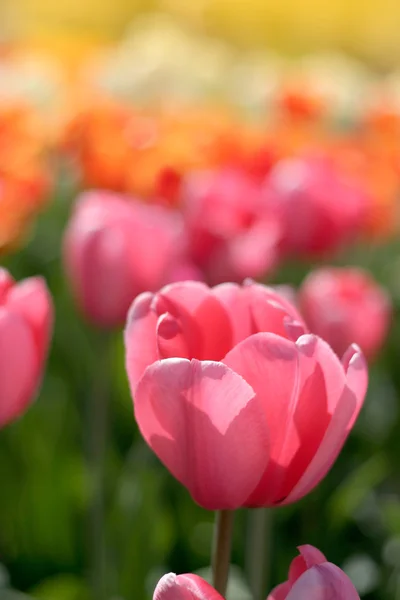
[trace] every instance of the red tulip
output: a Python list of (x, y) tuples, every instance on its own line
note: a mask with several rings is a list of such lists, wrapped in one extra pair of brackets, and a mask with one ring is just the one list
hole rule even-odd
[(153, 596), (153, 600), (223, 600), (222, 596), (210, 585), (198, 576), (193, 574), (177, 575), (171, 573), (162, 577), (156, 588)]
[(386, 338), (390, 324), (391, 316), (391, 303), (386, 291), (377, 284), (367, 272), (357, 268), (322, 268), (313, 272), (306, 278), (301, 287), (299, 297), (302, 312), (312, 332), (324, 338), (340, 356), (348, 346), (350, 340), (358, 344), (368, 359), (373, 359), (382, 346)]
[(207, 279), (214, 284), (229, 280), (241, 281), (246, 277), (258, 278), (263, 277), (275, 267), (279, 259), (278, 250), (281, 233), (280, 225), (276, 217), (272, 215), (262, 193), (260, 186), (244, 173), (233, 170), (195, 173), (188, 177), (184, 189), (184, 213), (190, 241), (191, 253), (194, 262), (205, 274)]
[(266, 194), (271, 204), (281, 217), (283, 225), (283, 251), (290, 254), (301, 254), (307, 256), (326, 254), (337, 250), (345, 244), (352, 241), (361, 231), (369, 201), (365, 193), (355, 185), (344, 179), (330, 163), (324, 160), (289, 159), (279, 163), (271, 172), (266, 189)]
[[(321, 552), (315, 548), (309, 545), (299, 547), (300, 555), (293, 560), (289, 572), (289, 580), (275, 588), (268, 597), (267, 600), (360, 600), (357, 591), (349, 578), (340, 568), (329, 562)], [(163, 600), (162, 596), (159, 600)]]
[(233, 509), (242, 506), (270, 506), (294, 502), (309, 492), (327, 473), (341, 449), (362, 405), (367, 385), (367, 372), (363, 356), (357, 347), (350, 346), (341, 363), (328, 345), (316, 336), (304, 334), (305, 329), (295, 308), (286, 299), (262, 285), (251, 284), (241, 287), (234, 284), (224, 284), (211, 289), (198, 282), (184, 282), (165, 287), (157, 294), (146, 293), (138, 297), (131, 307), (125, 332), (126, 366), (134, 402), (136, 420), (146, 441), (175, 477), (187, 487), (196, 502), (208, 509)]
[(65, 265), (77, 301), (86, 317), (101, 327), (111, 327), (123, 324), (131, 302), (137, 295), (145, 290), (156, 290), (174, 277), (173, 271), (183, 259), (184, 243), (182, 223), (178, 214), (160, 206), (149, 206), (112, 193), (95, 191), (83, 194), (78, 202), (66, 232), (64, 248)]
[(2, 427), (22, 414), (35, 397), (42, 377), (52, 330), (52, 322), (53, 314), (51, 298), (45, 283), (41, 278), (31, 278), (16, 284), (6, 270), (0, 268), (0, 427)]

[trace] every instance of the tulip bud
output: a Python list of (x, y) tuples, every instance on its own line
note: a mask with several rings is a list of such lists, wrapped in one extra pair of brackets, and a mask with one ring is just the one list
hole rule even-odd
[(290, 567), (288, 581), (276, 587), (268, 596), (267, 600), (360, 600), (359, 596), (353, 584), (349, 578), (340, 568), (329, 562), (321, 552), (312, 546), (309, 545), (299, 546), (300, 555), (293, 560)]

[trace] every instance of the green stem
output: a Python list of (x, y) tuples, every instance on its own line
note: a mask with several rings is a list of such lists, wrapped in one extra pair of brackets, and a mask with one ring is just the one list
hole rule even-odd
[(91, 489), (89, 519), (89, 558), (91, 587), (94, 600), (106, 600), (108, 596), (107, 565), (107, 549), (105, 531), (105, 469), (108, 433), (108, 429), (110, 354), (110, 339), (107, 334), (102, 334), (100, 339), (96, 339), (96, 369), (92, 392), (88, 404), (88, 435), (89, 439), (88, 456), (88, 465), (92, 484)]
[(247, 572), (254, 600), (265, 600), (269, 582), (271, 557), (272, 551), (272, 511), (264, 508), (249, 510), (248, 531), (247, 568)]
[(215, 527), (214, 530), (213, 555), (212, 565), (213, 575), (213, 583), (216, 590), (223, 596), (225, 596), (228, 582), (233, 529), (234, 512), (228, 510), (216, 511)]

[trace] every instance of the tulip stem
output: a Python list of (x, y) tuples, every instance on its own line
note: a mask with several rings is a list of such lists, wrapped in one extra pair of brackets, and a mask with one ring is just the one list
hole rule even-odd
[(213, 583), (216, 590), (223, 596), (225, 596), (227, 587), (229, 573), (233, 528), (234, 512), (229, 510), (222, 510), (216, 512), (213, 547), (212, 572), (213, 570)]
[(272, 511), (264, 508), (249, 510), (248, 525), (247, 571), (247, 574), (254, 600), (264, 600), (266, 595), (266, 591), (268, 584), (270, 566), (272, 539)]
[(110, 344), (111, 340), (108, 335), (101, 333), (101, 339), (96, 339), (97, 343), (95, 373), (91, 396), (88, 403), (88, 435), (89, 439), (88, 458), (88, 463), (91, 485), (91, 496), (89, 518), (89, 557), (91, 586), (94, 600), (105, 600), (108, 596), (107, 589), (108, 585), (107, 576), (107, 552), (105, 530), (105, 468), (108, 432), (108, 416), (109, 402)]

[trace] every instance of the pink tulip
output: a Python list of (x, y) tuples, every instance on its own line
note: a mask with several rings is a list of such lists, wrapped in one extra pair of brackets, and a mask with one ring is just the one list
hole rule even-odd
[(234, 170), (227, 170), (215, 172), (199, 172), (188, 177), (183, 193), (184, 201), (184, 214), (190, 241), (191, 255), (195, 264), (204, 272), (207, 279), (214, 284), (229, 280), (241, 282), (245, 277), (260, 278), (271, 272), (278, 262), (279, 257), (278, 252), (281, 233), (281, 228), (276, 216), (272, 214), (265, 200), (260, 186), (244, 173)]
[(153, 600), (223, 600), (222, 596), (210, 585), (197, 575), (192, 574), (176, 575), (171, 573), (162, 577), (156, 588), (153, 596)]
[(357, 268), (322, 268), (313, 272), (306, 278), (301, 287), (299, 297), (302, 312), (312, 332), (324, 338), (340, 356), (348, 346), (350, 340), (358, 344), (368, 359), (373, 359), (382, 346), (386, 338), (391, 320), (391, 303), (386, 291), (377, 284), (367, 272)]
[(48, 350), (52, 329), (53, 312), (51, 298), (45, 283), (41, 278), (31, 278), (16, 284), (7, 271), (0, 268), (0, 427), (2, 427), (22, 414), (33, 399), (38, 389), (42, 376)]
[[(82, 194), (75, 209), (65, 235), (64, 253), (66, 269), (78, 304), (88, 319), (102, 327), (113, 327), (123, 324), (132, 301), (137, 295), (145, 290), (155, 290), (167, 283), (175, 277), (173, 273), (183, 260), (185, 247), (182, 222), (178, 214), (166, 208), (158, 206), (147, 206), (140, 202), (107, 192), (94, 191)], [(187, 263), (182, 269), (191, 269)]]
[(265, 286), (250, 283), (242, 287), (235, 284), (224, 284), (210, 289), (205, 284), (189, 281), (166, 286), (157, 294), (145, 293), (138, 297), (131, 307), (125, 332), (126, 366), (132, 394), (136, 419), (144, 439), (170, 471), (189, 491), (196, 502), (208, 509), (233, 509), (242, 506), (272, 506), (296, 501), (313, 489), (329, 470), (341, 449), (362, 405), (367, 385), (367, 370), (361, 351), (354, 345), (349, 348), (341, 363), (328, 345), (320, 338), (305, 333), (305, 327), (296, 310), (287, 299)]
[[(329, 562), (320, 551), (309, 545), (299, 547), (300, 555), (293, 560), (290, 568), (288, 581), (276, 587), (268, 596), (267, 600), (360, 600), (357, 591), (349, 578), (341, 569)], [(211, 586), (198, 576), (193, 574), (177, 575), (170, 573), (161, 578), (154, 592), (153, 600), (223, 600), (222, 596)]]
[[(267, 598), (267, 600), (360, 600), (357, 591), (349, 578), (340, 568), (329, 562), (321, 552), (312, 546), (309, 545), (299, 546), (300, 555), (293, 560), (289, 572), (289, 577), (288, 581), (276, 587)], [(160, 600), (163, 600), (162, 595)]]
[(345, 244), (354, 240), (361, 230), (369, 201), (365, 193), (354, 184), (344, 179), (328, 161), (323, 159), (288, 159), (280, 162), (271, 172), (266, 186), (266, 197), (280, 216), (283, 224), (283, 234), (282, 249), (285, 253), (309, 256), (323, 255), (338, 250)]

